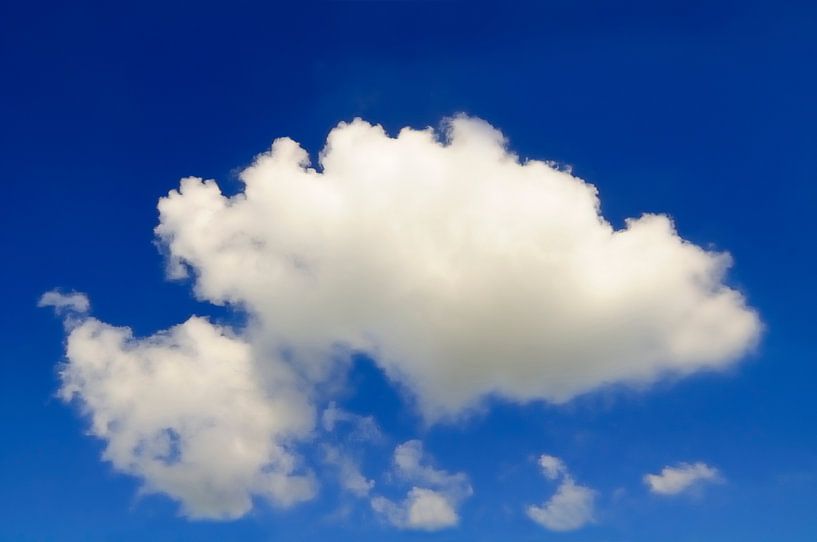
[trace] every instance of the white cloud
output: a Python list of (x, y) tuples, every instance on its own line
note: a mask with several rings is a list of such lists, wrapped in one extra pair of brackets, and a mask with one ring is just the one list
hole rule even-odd
[(336, 447), (330, 446), (326, 446), (324, 452), (324, 460), (337, 469), (340, 484), (343, 489), (359, 497), (364, 497), (368, 496), (375, 483), (374, 481), (366, 478), (361, 471), (359, 464), (346, 454)]
[(354, 415), (342, 409), (337, 407), (336, 403), (332, 402), (323, 412), (321, 416), (321, 423), (324, 430), (330, 432), (335, 430), (336, 425), (340, 422), (349, 422), (354, 420)]
[(459, 521), (459, 517), (450, 500), (440, 492), (425, 488), (413, 487), (408, 493), (404, 501), (398, 504), (381, 496), (373, 498), (371, 502), (373, 510), (384, 517), (393, 525), (400, 528), (433, 531), (456, 526)]
[(397, 528), (432, 531), (455, 526), (459, 521), (457, 509), (460, 502), (472, 495), (473, 491), (464, 472), (452, 474), (430, 465), (420, 441), (412, 440), (397, 446), (394, 453), (394, 471), (398, 478), (413, 485), (402, 502), (396, 502), (381, 496), (375, 496), (371, 501), (372, 509)]
[[(223, 195), (215, 181), (188, 178), (159, 202), (158, 238), (167, 250), (171, 277), (193, 276), (196, 296), (216, 304), (229, 304), (248, 315), (246, 328), (233, 332), (198, 317), (147, 338), (134, 338), (128, 328), (114, 327), (86, 316), (90, 306), (84, 294), (48, 292), (39, 301), (65, 315), (69, 336), (61, 395), (78, 401), (91, 420), (91, 433), (106, 441), (105, 458), (119, 470), (141, 478), (146, 492), (165, 493), (178, 501), (190, 517), (231, 518), (248, 512), (256, 495), (283, 506), (312, 497), (317, 482), (300, 467), (294, 447), (314, 434), (316, 405), (331, 399), (327, 391), (354, 351), (367, 352), (392, 380), (411, 391), (427, 421), (457, 416), (491, 394), (515, 401), (546, 400), (558, 403), (612, 382), (652, 382), (665, 373), (681, 374), (729, 365), (754, 345), (760, 330), (758, 315), (722, 280), (731, 262), (727, 254), (709, 252), (680, 238), (667, 216), (644, 215), (617, 231), (603, 219), (595, 187), (542, 161), (523, 162), (506, 150), (504, 137), (483, 121), (461, 117), (448, 121), (443, 141), (433, 130), (403, 129), (396, 138), (365, 122), (342, 123), (332, 131), (320, 156), (321, 172), (308, 167), (308, 154), (290, 139), (280, 139), (240, 175), (245, 190), (231, 197)], [(395, 453), (396, 474), (413, 487), (401, 503), (375, 499), (406, 527), (434, 529), (457, 522), (457, 504), (472, 492), (466, 477), (429, 467), (418, 444), (406, 443)], [(331, 408), (320, 420), (328, 432), (339, 422), (356, 425), (362, 438), (375, 433), (376, 425)], [(364, 495), (369, 480), (348, 470), (348, 484)]]
[(646, 474), (643, 481), (649, 488), (651, 492), (662, 495), (674, 495), (686, 491), (703, 483), (719, 482), (722, 478), (718, 470), (701, 462), (697, 462), (693, 464), (681, 463), (674, 467), (667, 466), (663, 468), (659, 474)]
[(554, 456), (544, 454), (539, 457), (538, 462), (543, 471), (543, 474), (549, 479), (554, 480), (567, 473), (567, 468), (562, 460)]
[(290, 139), (280, 139), (240, 175), (246, 189), (231, 198), (223, 195), (215, 181), (188, 178), (159, 203), (160, 222), (155, 231), (168, 250), (172, 275), (192, 270), (197, 297), (217, 303), (231, 303), (251, 313), (259, 336), (290, 351), (304, 373), (314, 379), (330, 370), (338, 347), (368, 352), (390, 377), (411, 389), (428, 420), (456, 415), (491, 393), (516, 401), (543, 399), (558, 403), (612, 382), (652, 382), (667, 373), (681, 374), (724, 367), (742, 356), (757, 340), (761, 322), (739, 293), (722, 283), (731, 260), (727, 254), (710, 252), (680, 238), (666, 215), (643, 215), (616, 231), (601, 215), (596, 187), (542, 161), (522, 162), (506, 150), (503, 136), (482, 120), (459, 117), (448, 122), (443, 143), (432, 130), (404, 129), (392, 139), (380, 127), (358, 120), (333, 129), (320, 156), (321, 172), (308, 167), (308, 154)]
[(348, 432), (347, 439), (352, 441), (365, 442), (375, 442), (381, 440), (383, 436), (379, 427), (375, 419), (371, 416), (364, 416), (347, 411), (338, 407), (335, 402), (331, 402), (321, 415), (321, 424), (323, 429), (328, 432), (332, 432), (336, 430), (339, 425), (346, 425), (350, 428)]
[(193, 317), (184, 323), (152, 337), (135, 339), (128, 328), (113, 327), (90, 317), (71, 329), (67, 342), (67, 361), (61, 371), (62, 385), (59, 396), (66, 401), (76, 398), (91, 420), (90, 433), (106, 442), (104, 457), (118, 470), (143, 479), (143, 493), (164, 493), (180, 502), (187, 517), (223, 519), (240, 517), (252, 508), (252, 496), (260, 496), (281, 507), (311, 498), (316, 488), (310, 473), (297, 474), (296, 457), (286, 449), (286, 439), (310, 432), (314, 416), (308, 400), (288, 381), (285, 368), (279, 364), (277, 375), (261, 374), (253, 361), (252, 346), (202, 318)]
[(80, 313), (87, 313), (90, 309), (90, 303), (87, 296), (83, 293), (76, 292), (64, 293), (57, 290), (52, 290), (43, 294), (40, 298), (37, 305), (39, 307), (53, 307), (58, 314), (64, 314), (69, 312)]
[(562, 479), (554, 495), (541, 506), (533, 505), (528, 506), (526, 510), (528, 516), (535, 522), (552, 531), (570, 531), (578, 529), (593, 521), (594, 513), (596, 492), (589, 488), (575, 483), (572, 477), (561, 459), (548, 455), (541, 455), (539, 462), (544, 476), (551, 480)]
[(398, 476), (410, 482), (446, 489), (446, 492), (465, 496), (470, 495), (471, 490), (467, 477), (464, 473), (451, 473), (434, 467), (430, 463), (421, 441), (417, 440), (410, 440), (396, 447), (394, 453), (394, 461), (395, 471)]
[(372, 416), (364, 416), (339, 408), (333, 400), (323, 411), (321, 415), (321, 427), (327, 433), (326, 437), (334, 440), (335, 444), (324, 444), (324, 462), (334, 468), (341, 488), (358, 497), (367, 497), (375, 484), (374, 480), (370, 480), (361, 472), (360, 461), (360, 448), (365, 444), (375, 443), (380, 441), (383, 437), (378, 425)]
[(550, 530), (557, 531), (569, 531), (581, 528), (593, 519), (595, 492), (588, 488), (577, 484), (568, 478), (560, 484), (555, 494), (545, 503), (541, 506), (532, 505), (528, 507), (527, 514), (531, 519)]

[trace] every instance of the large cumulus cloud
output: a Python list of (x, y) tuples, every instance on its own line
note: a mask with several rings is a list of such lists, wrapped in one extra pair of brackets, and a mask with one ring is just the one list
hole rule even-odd
[[(40, 301), (64, 315), (68, 332), (66, 361), (61, 371), (61, 398), (76, 401), (91, 420), (91, 433), (105, 441), (105, 457), (117, 469), (141, 478), (145, 491), (163, 493), (178, 500), (189, 517), (232, 518), (246, 514), (256, 497), (284, 507), (313, 497), (319, 485), (297, 454), (297, 445), (315, 441), (316, 411), (336, 386), (322, 384), (343, 369), (351, 351), (365, 351), (411, 398), (428, 423), (458, 416), (492, 394), (513, 401), (563, 401), (613, 382), (652, 382), (665, 373), (681, 374), (724, 367), (740, 358), (757, 340), (761, 322), (739, 293), (723, 283), (730, 261), (728, 254), (707, 251), (680, 238), (666, 215), (644, 215), (616, 231), (602, 216), (595, 187), (543, 161), (522, 161), (508, 150), (502, 134), (481, 120), (459, 117), (446, 122), (444, 131), (403, 129), (395, 138), (363, 120), (339, 124), (330, 134), (316, 169), (310, 167), (307, 153), (290, 139), (279, 139), (239, 175), (245, 186), (239, 194), (224, 195), (215, 181), (189, 177), (159, 202), (158, 238), (169, 257), (167, 266), (172, 277), (190, 276), (199, 299), (230, 306), (248, 316), (242, 329), (227, 329), (199, 316), (149, 337), (134, 337), (128, 328), (112, 326), (87, 315), (90, 305), (82, 294), (50, 292)], [(459, 522), (456, 506), (472, 491), (464, 474), (451, 475), (422, 466), (417, 444), (408, 444), (395, 455), (400, 473), (413, 473), (416, 484), (401, 502), (373, 496), (373, 507), (397, 526), (435, 530)], [(374, 487), (351, 454), (325, 445), (325, 461), (336, 467), (345, 488), (365, 498)], [(576, 501), (577, 485), (536, 514), (543, 518)], [(323, 421), (328, 430), (344, 417), (332, 409)]]
[(287, 347), (309, 374), (321, 374), (338, 346), (369, 352), (389, 376), (412, 391), (428, 420), (457, 414), (491, 393), (517, 402), (538, 399), (561, 402), (610, 382), (649, 382), (668, 372), (679, 374), (728, 365), (754, 345), (761, 324), (740, 293), (722, 283), (730, 262), (729, 254), (710, 252), (679, 237), (669, 217), (651, 214), (628, 220), (624, 228), (616, 231), (601, 215), (596, 187), (542, 161), (521, 161), (507, 150), (503, 135), (482, 120), (460, 117), (448, 121), (442, 140), (433, 130), (403, 129), (395, 138), (363, 120), (339, 124), (329, 135), (318, 170), (309, 167), (309, 155), (292, 140), (283, 137), (239, 175), (246, 188), (235, 196), (224, 196), (215, 181), (188, 178), (159, 203), (160, 223), (155, 231), (170, 253), (170, 269), (177, 277), (192, 269), (198, 297), (217, 303), (232, 303), (249, 311), (266, 341)]

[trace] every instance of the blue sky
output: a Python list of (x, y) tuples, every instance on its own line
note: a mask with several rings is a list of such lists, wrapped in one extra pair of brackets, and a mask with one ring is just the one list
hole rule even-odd
[[(336, 2), (303, 6), (241, 3), (226, 5), (3, 5), (0, 34), (3, 187), (2, 222), (4, 305), (0, 330), (2, 445), (0, 449), (0, 540), (351, 540), (810, 541), (817, 537), (817, 404), (813, 316), (815, 170), (817, 10), (807, 3), (735, 2), (597, 4), (560, 2), (504, 8), (459, 2)], [(644, 354), (641, 379), (621, 368), (644, 352), (601, 335), (581, 302), (501, 304), (481, 315), (495, 327), (464, 327), (480, 352), (502, 341), (490, 333), (518, 314), (571, 315), (580, 341), (554, 345), (539, 322), (523, 317), (514, 325), (542, 356), (533, 377), (523, 375), (524, 360), (485, 358), (486, 373), (463, 373), (447, 358), (419, 364), (426, 341), (455, 356), (471, 347), (418, 323), (414, 335), (374, 338), (376, 349), (354, 344), (329, 364), (331, 376), (299, 379), (312, 420), (289, 420), (293, 435), (273, 435), (299, 463), (295, 475), (311, 473), (314, 492), (289, 508), (251, 488), (252, 507), (231, 520), (191, 519), (179, 491), (202, 495), (199, 469), (168, 491), (140, 492), (150, 474), (102, 459), (107, 440), (90, 435), (92, 416), (118, 412), (120, 425), (138, 432), (138, 420), (97, 394), (95, 385), (133, 385), (137, 398), (150, 396), (126, 372), (84, 381), (72, 402), (61, 401), (59, 364), (68, 361), (84, 379), (82, 354), (66, 357), (64, 322), (36, 304), (46, 290), (85, 292), (94, 321), (80, 310), (64, 311), (69, 332), (91, 322), (129, 329), (142, 338), (183, 323), (193, 314), (208, 318), (256, 351), (285, 344), (297, 371), (333, 356), (304, 354), (304, 345), (323, 345), (331, 326), (385, 322), (399, 328), (429, 307), (469, 314), (432, 287), (425, 305), (377, 304), (394, 290), (393, 273), (378, 274), (345, 305), (309, 309), (312, 289), (284, 291), (229, 273), (196, 298), (197, 272), (218, 272), (218, 255), (170, 242), (193, 232), (192, 206), (157, 214), (157, 202), (189, 175), (216, 180), (227, 197), (245, 192), (240, 173), (278, 137), (291, 137), (317, 161), (331, 129), (358, 116), (386, 131), (337, 132), (337, 142), (358, 141), (320, 171), (346, 181), (348, 207), (371, 221), (346, 236), (311, 238), (295, 218), (263, 233), (283, 231), (286, 250), (322, 258), (293, 239), (340, 248), (334, 264), (321, 260), (331, 279), (341, 261), (359, 269), (395, 255), (390, 220), (416, 223), (409, 200), (444, 214), (470, 201), (478, 219), (465, 228), (503, 227), (484, 201), (453, 189), (481, 176), (452, 154), (459, 138), (419, 146), (461, 173), (442, 178), (456, 198), (397, 191), (400, 179), (382, 176), (385, 200), (406, 202), (384, 217), (370, 212), (371, 186), (352, 182), (404, 150), (369, 152), (404, 127), (445, 129), (445, 119), (460, 114), (460, 141), (485, 134), (481, 118), (507, 137), (507, 148), (524, 160), (549, 160), (560, 165), (547, 176), (574, 187), (564, 170), (597, 187), (602, 216), (617, 230), (646, 213), (667, 214), (688, 246), (731, 253), (733, 263), (722, 284), (746, 297), (724, 309), (718, 334), (677, 354), (683, 371), (666, 370), (663, 357)], [(612, 304), (614, 317), (642, 316), (663, 321), (663, 313), (639, 312), (642, 298), (685, 308), (686, 264), (714, 265), (708, 256), (679, 251), (677, 265), (657, 266), (650, 249), (621, 261), (648, 274), (623, 283), (635, 293)], [(557, 531), (530, 518), (527, 506), (544, 506), (568, 482), (594, 495), (577, 525)], [(190, 395), (229, 440), (259, 436), (234, 409), (234, 395), (195, 394)], [(444, 525), (447, 511), (420, 530), (400, 513), (412, 486), (433, 490), (457, 516), (456, 525)], [(467, 266), (455, 269), (503, 302), (519, 283), (546, 286), (564, 277), (532, 272), (515, 282), (499, 273), (486, 280)], [(698, 462), (718, 473), (661, 493), (643, 480), (665, 468), (688, 469)], [(349, 492), (325, 451), (331, 447), (375, 485), (367, 491)], [(256, 201), (262, 210), (285, 197), (294, 217), (323, 217), (295, 191)], [(171, 472), (185, 461), (185, 429), (168, 424), (166, 435), (182, 440), (158, 455)], [(573, 240), (570, 220), (587, 208), (558, 198), (556, 230)], [(248, 401), (264, 410), (274, 390), (227, 372), (224, 381), (255, 389)], [(760, 316), (762, 332), (747, 323), (729, 344), (719, 342), (750, 309)], [(191, 277), (168, 281), (167, 262), (172, 255), (187, 263)], [(401, 469), (394, 453), (417, 450), (422, 442), (419, 467)], [(268, 215), (245, 222), (219, 222), (215, 231), (240, 234)], [(552, 480), (539, 462), (543, 453), (563, 462)], [(609, 277), (606, 260), (592, 259), (586, 276)], [(212, 304), (224, 287), (244, 306)], [(503, 147), (480, 140), (473, 161)], [(370, 304), (381, 311), (369, 320), (351, 314)], [(396, 516), (372, 506), (378, 496), (388, 500)], [(267, 164), (260, 177), (280, 178), (278, 166)], [(179, 218), (158, 241), (155, 226)], [(146, 356), (158, 367), (165, 360), (162, 348)], [(658, 343), (676, 329), (655, 325)], [(598, 363), (601, 372), (574, 373), (586, 363)], [(145, 460), (143, 441), (126, 458)], [(252, 354), (248, 367), (267, 364), (264, 354)], [(445, 392), (463, 381), (462, 401)], [(418, 270), (440, 262), (417, 255)], [(474, 262), (492, 252), (477, 242)], [(434, 417), (441, 403), (455, 415)], [(491, 387), (508, 375), (504, 394)], [(157, 403), (157, 417), (174, 409)], [(341, 419), (325, 424), (327, 409)]]

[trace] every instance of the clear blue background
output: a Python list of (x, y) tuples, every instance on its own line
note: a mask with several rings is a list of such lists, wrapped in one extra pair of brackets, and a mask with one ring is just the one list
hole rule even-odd
[[(420, 2), (246, 3), (3, 3), (0, 7), (0, 228), (2, 308), (0, 312), (0, 540), (380, 540), (755, 541), (817, 541), (817, 399), (814, 328), (817, 149), (817, 9), (813, 2), (564, 2), (498, 7), (469, 2)], [(54, 399), (63, 336), (59, 321), (34, 306), (40, 293), (57, 285), (88, 292), (99, 318), (149, 333), (214, 309), (193, 300), (187, 286), (164, 281), (162, 260), (152, 243), (156, 201), (186, 175), (218, 178), (228, 192), (240, 189), (234, 173), (278, 136), (290, 135), (316, 155), (330, 127), (359, 115), (394, 132), (405, 124), (422, 128), (458, 111), (480, 116), (505, 131), (519, 155), (573, 164), (575, 173), (600, 187), (604, 214), (615, 224), (646, 211), (670, 213), (684, 238), (731, 251), (737, 264), (729, 278), (759, 310), (767, 327), (759, 352), (727, 374), (706, 374), (641, 390), (605, 390), (564, 407), (499, 405), (462, 425), (425, 430), (368, 361), (360, 360), (352, 377), (358, 386), (342, 403), (357, 412), (376, 414), (389, 438), (363, 467), (371, 477), (380, 474), (394, 442), (419, 436), (444, 468), (469, 472), (476, 494), (463, 506), (461, 528), (434, 534), (400, 532), (378, 524), (363, 502), (354, 503), (327, 483), (318, 499), (283, 514), (261, 505), (246, 519), (232, 523), (186, 522), (166, 497), (136, 498), (138, 483), (99, 461), (101, 444), (83, 434), (85, 423), (75, 410)], [(548, 533), (524, 517), (522, 505), (547, 499), (554, 487), (538, 474), (533, 457), (544, 451), (564, 457), (578, 480), (600, 490), (598, 523), (574, 534)], [(681, 460), (702, 460), (720, 468), (728, 481), (697, 496), (663, 499), (649, 495), (640, 480), (644, 472)], [(346, 520), (330, 519), (338, 506), (353, 506)]]

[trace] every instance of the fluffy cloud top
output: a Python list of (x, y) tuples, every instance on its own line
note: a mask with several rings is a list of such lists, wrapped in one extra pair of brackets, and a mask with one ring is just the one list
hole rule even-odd
[(458, 504), (473, 493), (467, 477), (464, 473), (451, 474), (430, 465), (420, 441), (412, 440), (398, 446), (394, 453), (394, 471), (397, 477), (407, 483), (414, 484), (401, 502), (395, 502), (381, 496), (374, 497), (371, 501), (372, 509), (398, 528), (432, 531), (455, 526), (459, 521), (457, 510)]
[(575, 483), (573, 479), (563, 462), (558, 458), (548, 455), (541, 455), (539, 463), (545, 477), (552, 480), (562, 479), (554, 495), (541, 506), (529, 505), (526, 511), (528, 516), (535, 522), (552, 531), (572, 531), (582, 527), (593, 520), (596, 492), (589, 488)]
[(103, 457), (117, 469), (144, 479), (143, 492), (167, 494), (180, 502), (186, 515), (195, 518), (236, 518), (248, 512), (252, 505), (252, 496), (262, 497), (283, 507), (311, 498), (316, 487), (310, 474), (296, 474), (295, 457), (286, 450), (286, 439), (310, 432), (313, 421), (312, 406), (281, 376), (273, 383), (256, 372), (250, 344), (203, 319), (195, 317), (169, 330), (145, 339), (134, 338), (129, 329), (110, 326), (90, 317), (71, 329), (67, 342), (67, 363), (63, 366), (61, 396), (65, 401), (77, 397), (91, 420), (91, 433), (107, 442)]
[(215, 181), (189, 178), (159, 202), (160, 222), (155, 231), (168, 250), (173, 276), (193, 272), (197, 296), (215, 303), (231, 303), (250, 312), (260, 337), (292, 352), (305, 375), (320, 377), (338, 347), (368, 351), (390, 377), (412, 390), (428, 420), (455, 415), (491, 393), (519, 402), (537, 399), (561, 402), (610, 382), (649, 382), (668, 372), (678, 374), (729, 365), (753, 346), (760, 331), (759, 319), (740, 294), (722, 283), (731, 258), (726, 254), (708, 251), (680, 238), (666, 215), (643, 215), (616, 231), (601, 215), (596, 187), (542, 161), (521, 161), (507, 150), (503, 135), (483, 121), (460, 116), (448, 122), (443, 140), (432, 130), (405, 129), (392, 138), (380, 127), (358, 120), (333, 129), (320, 156), (320, 171), (309, 167), (308, 154), (291, 139), (280, 139), (239, 176), (246, 186), (240, 194), (224, 196)]
[(651, 492), (661, 495), (674, 495), (688, 490), (703, 483), (721, 481), (721, 476), (718, 470), (701, 462), (692, 464), (682, 463), (674, 467), (664, 467), (659, 474), (648, 474), (644, 476), (644, 482), (649, 488)]

